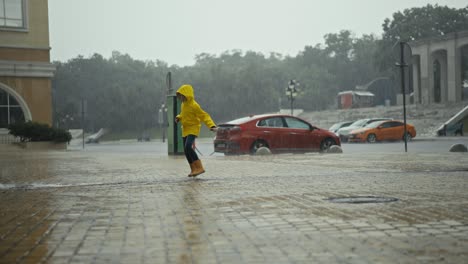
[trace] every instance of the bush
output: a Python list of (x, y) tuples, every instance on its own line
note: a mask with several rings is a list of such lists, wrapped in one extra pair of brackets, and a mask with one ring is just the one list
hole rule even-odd
[(36, 123), (38, 122), (27, 121), (29, 122), (10, 124), (8, 127), (10, 134), (16, 137), (19, 137), (21, 142), (30, 141), (34, 142), (41, 141), (53, 141), (58, 143), (61, 142), (69, 142), (72, 138), (70, 133), (65, 130), (57, 128), (53, 128), (46, 124)]

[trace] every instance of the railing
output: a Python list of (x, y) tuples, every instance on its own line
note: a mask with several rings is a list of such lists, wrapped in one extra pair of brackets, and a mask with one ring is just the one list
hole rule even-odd
[(20, 142), (20, 139), (11, 135), (6, 133), (7, 132), (0, 131), (0, 144), (9, 144), (17, 142)]
[(453, 132), (456, 136), (458, 131), (460, 131), (461, 135), (463, 135), (463, 129), (464, 131), (463, 125), (463, 121), (468, 115), (468, 105), (466, 105), (463, 109), (450, 118), (450, 119), (440, 126), (437, 130), (437, 135), (448, 135), (447, 131), (448, 132), (451, 131), (450, 135), (453, 135)]

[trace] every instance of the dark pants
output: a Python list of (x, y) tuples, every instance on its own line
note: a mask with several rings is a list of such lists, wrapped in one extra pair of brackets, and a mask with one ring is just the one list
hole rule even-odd
[(186, 157), (189, 164), (191, 164), (195, 161), (199, 159), (193, 147), (196, 137), (195, 135), (189, 135), (185, 137), (183, 137), (184, 151)]

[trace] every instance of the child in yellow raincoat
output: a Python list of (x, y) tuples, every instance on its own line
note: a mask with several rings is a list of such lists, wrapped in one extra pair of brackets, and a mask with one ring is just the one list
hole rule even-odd
[(182, 101), (180, 114), (176, 116), (175, 121), (176, 123), (181, 122), (182, 128), (182, 133), (184, 148), (184, 153), (190, 166), (191, 170), (189, 177), (195, 177), (205, 172), (201, 162), (193, 148), (193, 145), (200, 132), (201, 122), (202, 122), (212, 131), (216, 131), (216, 126), (209, 114), (205, 112), (195, 100), (192, 85), (184, 84), (176, 91), (177, 98)]

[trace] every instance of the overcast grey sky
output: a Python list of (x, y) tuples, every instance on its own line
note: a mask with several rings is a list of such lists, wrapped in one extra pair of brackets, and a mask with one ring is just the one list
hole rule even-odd
[(336, 33), (344, 29), (351, 30), (358, 37), (364, 34), (375, 34), (380, 36), (382, 32), (382, 24), (385, 18), (391, 18), (393, 13), (407, 8), (424, 6), (429, 3), (461, 8), (468, 5), (467, 0), (238, 0), (132, 0), (49, 0), (49, 23), (52, 60), (64, 61), (81, 55), (88, 57), (94, 53), (98, 53), (108, 58), (114, 50), (128, 54), (136, 59), (147, 60), (161, 60), (181, 66), (192, 65), (196, 54), (207, 53), (218, 55), (227, 50), (238, 49), (245, 51), (250, 50), (267, 54), (274, 52), (294, 56), (306, 46), (323, 43), (323, 36), (328, 33)]

